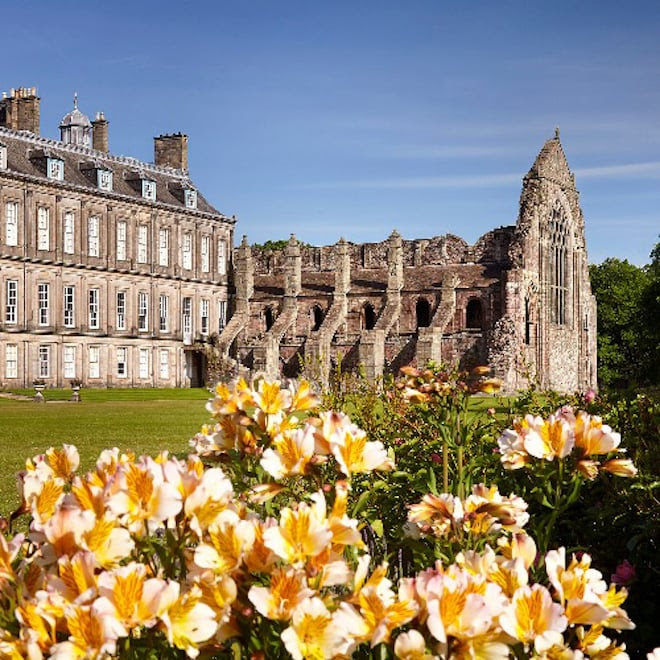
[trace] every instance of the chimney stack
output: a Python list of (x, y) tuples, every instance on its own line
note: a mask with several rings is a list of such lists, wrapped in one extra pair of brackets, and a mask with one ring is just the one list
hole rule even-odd
[(108, 125), (109, 123), (104, 116), (103, 112), (98, 112), (94, 121), (92, 121), (92, 145), (93, 149), (99, 151), (107, 153), (109, 152), (108, 134)]
[(160, 166), (169, 167), (186, 171), (188, 170), (188, 136), (184, 134), (179, 133), (175, 134), (165, 134), (154, 138), (155, 165)]
[(13, 130), (24, 130), (29, 131), (39, 136), (40, 131), (40, 98), (36, 95), (36, 87), (28, 88), (21, 87), (16, 89), (11, 89), (8, 95), (3, 92), (3, 96), (0, 100), (0, 125)]

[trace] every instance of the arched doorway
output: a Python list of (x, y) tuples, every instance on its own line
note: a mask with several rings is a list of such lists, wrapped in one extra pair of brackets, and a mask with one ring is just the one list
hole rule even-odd
[(429, 302), (424, 298), (418, 298), (416, 305), (416, 322), (417, 328), (424, 327), (429, 327), (431, 319), (430, 306)]

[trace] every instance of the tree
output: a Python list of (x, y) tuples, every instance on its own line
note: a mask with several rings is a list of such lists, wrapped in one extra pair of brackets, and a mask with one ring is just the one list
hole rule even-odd
[(599, 381), (602, 387), (612, 386), (619, 387), (650, 383), (654, 379), (649, 371), (651, 359), (649, 343), (645, 335), (647, 316), (644, 306), (651, 279), (647, 268), (641, 268), (616, 258), (609, 258), (600, 264), (590, 266), (590, 275), (592, 287), (598, 306), (598, 361)]
[(649, 279), (648, 285), (642, 295), (640, 312), (643, 328), (642, 344), (643, 350), (648, 357), (649, 383), (654, 384), (660, 384), (660, 242), (657, 242), (651, 253), (651, 262), (646, 268), (646, 272)]

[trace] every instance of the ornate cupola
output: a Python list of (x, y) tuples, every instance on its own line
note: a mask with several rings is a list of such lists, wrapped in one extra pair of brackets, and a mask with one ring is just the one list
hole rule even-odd
[(74, 96), (74, 105), (73, 110), (64, 116), (59, 127), (61, 132), (61, 141), (67, 144), (73, 144), (88, 147), (92, 147), (92, 125), (88, 117), (81, 112), (78, 108), (78, 98), (77, 93)]

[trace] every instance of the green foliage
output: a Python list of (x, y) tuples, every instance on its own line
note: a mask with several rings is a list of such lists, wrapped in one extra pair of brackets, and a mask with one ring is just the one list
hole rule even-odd
[(640, 313), (644, 293), (649, 283), (649, 278), (645, 270), (620, 259), (609, 258), (599, 265), (593, 265), (589, 268), (592, 287), (598, 306), (598, 369), (600, 383), (605, 386), (618, 386), (647, 381), (647, 361), (640, 353), (644, 328)]
[(592, 287), (598, 306), (598, 373), (601, 386), (618, 388), (660, 383), (660, 243), (655, 246), (651, 254), (652, 263), (648, 266), (641, 268), (615, 258), (606, 259), (602, 264), (589, 266)]
[[(256, 243), (252, 244), (251, 249), (259, 251), (266, 251), (271, 250), (275, 251), (284, 249), (288, 243), (288, 239), (281, 239), (279, 240), (267, 240), (262, 244)], [(308, 247), (311, 245), (309, 244), (298, 240), (298, 244), (302, 247)]]

